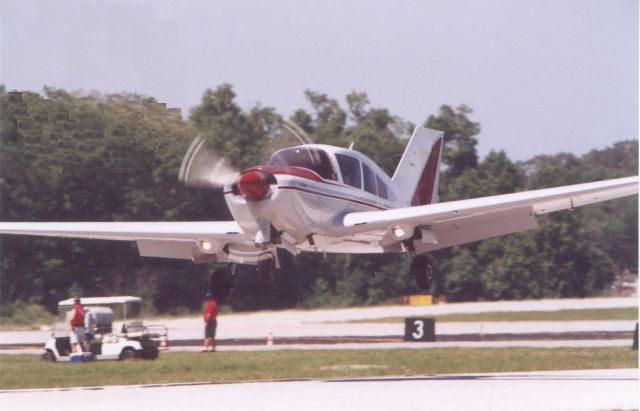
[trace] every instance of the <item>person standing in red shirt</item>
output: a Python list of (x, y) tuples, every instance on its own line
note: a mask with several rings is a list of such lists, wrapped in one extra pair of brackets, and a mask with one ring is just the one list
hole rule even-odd
[(206, 293), (206, 304), (205, 308), (203, 312), (205, 327), (205, 331), (204, 348), (203, 352), (216, 352), (215, 343), (215, 337), (217, 325), (217, 302), (213, 297), (212, 293)]
[(71, 328), (70, 337), (71, 348), (73, 353), (79, 352), (83, 352), (83, 347), (85, 330), (84, 323), (84, 309), (80, 301), (80, 298), (76, 296), (74, 299), (74, 306), (71, 313), (70, 328)]

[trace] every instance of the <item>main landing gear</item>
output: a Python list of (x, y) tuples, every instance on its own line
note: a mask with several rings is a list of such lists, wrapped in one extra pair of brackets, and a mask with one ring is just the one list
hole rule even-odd
[(431, 259), (425, 255), (419, 255), (414, 257), (412, 262), (410, 266), (410, 272), (419, 288), (425, 291), (430, 290), (433, 284), (433, 268)]

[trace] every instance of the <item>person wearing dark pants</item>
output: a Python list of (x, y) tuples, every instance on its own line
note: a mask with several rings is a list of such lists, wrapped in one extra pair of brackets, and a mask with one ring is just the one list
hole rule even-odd
[(212, 294), (207, 292), (206, 297), (206, 304), (205, 308), (203, 312), (205, 327), (205, 332), (204, 347), (203, 352), (216, 352), (215, 341), (215, 337), (217, 325), (217, 303)]

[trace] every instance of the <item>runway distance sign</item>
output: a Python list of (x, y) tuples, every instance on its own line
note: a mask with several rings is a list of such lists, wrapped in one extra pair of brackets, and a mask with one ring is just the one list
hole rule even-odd
[(405, 328), (404, 341), (413, 342), (421, 341), (422, 342), (431, 342), (435, 341), (435, 318), (405, 318)]

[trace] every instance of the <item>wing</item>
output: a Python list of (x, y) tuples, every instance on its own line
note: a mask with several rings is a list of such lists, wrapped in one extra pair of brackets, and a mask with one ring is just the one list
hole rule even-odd
[[(538, 227), (534, 215), (544, 214), (631, 195), (638, 193), (638, 176), (611, 180), (479, 198), (420, 206), (379, 211), (348, 213), (343, 220), (344, 228), (351, 234), (356, 236), (371, 233), (383, 233), (382, 246), (391, 251), (399, 241), (413, 236), (417, 229), (419, 239), (414, 241), (415, 250), (420, 253), (525, 230)], [(403, 232), (405, 236), (397, 236)]]
[(38, 222), (0, 223), (0, 233), (56, 237), (112, 240), (135, 241), (142, 256), (148, 256), (213, 261), (225, 261), (229, 246), (236, 248), (253, 244), (250, 238), (246, 236), (240, 226), (234, 221), (224, 222), (68, 222), (64, 223), (54, 222)]

